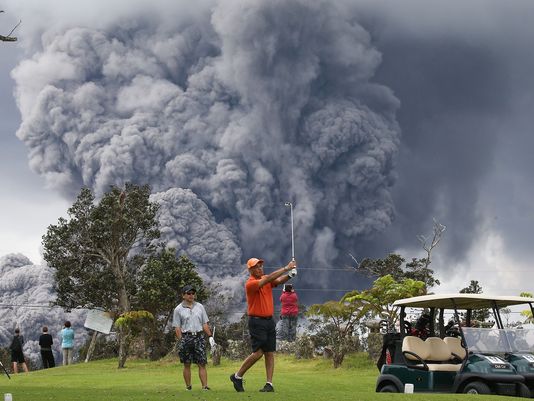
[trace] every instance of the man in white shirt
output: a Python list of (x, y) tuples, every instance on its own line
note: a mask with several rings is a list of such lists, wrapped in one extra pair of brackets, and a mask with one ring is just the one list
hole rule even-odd
[(176, 336), (179, 341), (179, 357), (184, 366), (183, 371), (183, 376), (187, 390), (192, 390), (191, 379), (191, 363), (198, 364), (199, 376), (203, 390), (209, 390), (207, 379), (207, 372), (206, 367), (207, 363), (206, 344), (204, 333), (208, 336), (211, 347), (215, 347), (215, 342), (212, 336), (207, 314), (202, 304), (195, 301), (196, 289), (191, 285), (185, 285), (182, 291), (183, 301), (175, 308), (173, 316), (173, 325), (175, 329)]

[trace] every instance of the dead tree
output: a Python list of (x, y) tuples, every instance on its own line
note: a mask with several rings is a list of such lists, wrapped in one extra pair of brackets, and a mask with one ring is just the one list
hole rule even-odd
[[(15, 30), (21, 23), (21, 19), (9, 33), (8, 35), (4, 36), (5, 35), (0, 35), (0, 41), (9, 42), (13, 42), (17, 41), (17, 37), (11, 35)], [(1, 10), (0, 9), (0, 13), (2, 13), (5, 11)]]
[(428, 268), (431, 262), (431, 253), (433, 249), (437, 246), (441, 239), (443, 234), (446, 229), (446, 226), (440, 223), (434, 218), (433, 219), (434, 224), (433, 229), (433, 235), (432, 239), (428, 245), (426, 237), (422, 235), (418, 235), (417, 238), (422, 245), (423, 249), (427, 252), (427, 256), (425, 259), (425, 268)]

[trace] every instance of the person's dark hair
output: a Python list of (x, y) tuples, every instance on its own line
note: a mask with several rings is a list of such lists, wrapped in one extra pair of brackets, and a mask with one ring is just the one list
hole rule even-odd
[(16, 328), (14, 332), (16, 333), (14, 334), (20, 334), (20, 329), (18, 328)]
[(293, 288), (292, 284), (285, 284), (284, 289), (285, 292), (290, 292), (294, 289)]
[(42, 330), (44, 333), (48, 332), (48, 327), (47, 326), (43, 326)]
[(68, 328), (71, 327), (71, 322), (69, 321), (65, 321), (64, 326)]

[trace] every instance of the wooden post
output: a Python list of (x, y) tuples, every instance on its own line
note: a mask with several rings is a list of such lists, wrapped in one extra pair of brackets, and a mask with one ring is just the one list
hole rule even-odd
[(86, 363), (89, 361), (92, 354), (94, 350), (96, 344), (97, 334), (98, 336), (98, 331), (94, 331), (93, 334), (90, 345), (89, 346), (86, 357), (85, 362)]

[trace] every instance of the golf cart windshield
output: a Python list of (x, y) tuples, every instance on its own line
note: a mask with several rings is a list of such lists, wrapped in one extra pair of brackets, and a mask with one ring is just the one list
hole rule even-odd
[(471, 352), (488, 353), (507, 353), (511, 352), (511, 347), (507, 339), (506, 331), (501, 329), (475, 328), (463, 327), (462, 330), (468, 350)]
[(507, 337), (511, 346), (512, 352), (523, 352), (534, 353), (534, 329), (506, 329)]
[(469, 352), (490, 353), (534, 352), (534, 329), (503, 329), (473, 328), (463, 327), (462, 330)]

